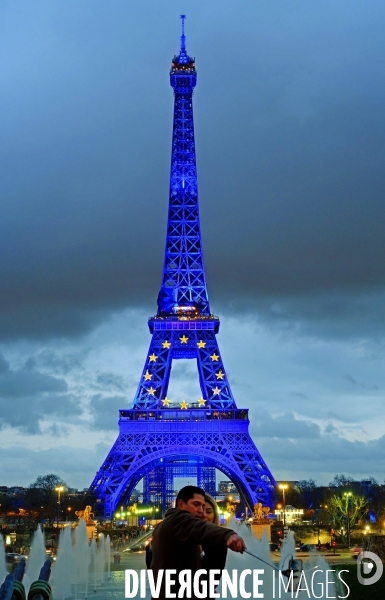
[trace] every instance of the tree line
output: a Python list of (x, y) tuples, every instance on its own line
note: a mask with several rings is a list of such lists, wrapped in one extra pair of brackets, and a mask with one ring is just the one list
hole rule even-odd
[[(299, 481), (287, 488), (286, 495), (286, 503), (304, 510), (305, 518), (328, 526), (332, 529), (349, 531), (358, 524), (378, 524), (382, 526), (385, 521), (385, 485), (380, 483), (373, 477), (357, 481), (338, 473), (327, 486), (318, 486), (313, 479)], [(276, 504), (282, 501), (282, 496), (278, 488), (275, 497)]]
[[(0, 516), (12, 515), (23, 516), (27, 515), (35, 519), (62, 520), (73, 518), (75, 511), (84, 509), (85, 505), (89, 504), (93, 505), (95, 498), (87, 493), (68, 493), (68, 487), (65, 481), (55, 474), (49, 474), (44, 476), (40, 476), (32, 483), (20, 494), (13, 497), (3, 493), (0, 497)], [(57, 488), (61, 488), (61, 494), (58, 493)]]

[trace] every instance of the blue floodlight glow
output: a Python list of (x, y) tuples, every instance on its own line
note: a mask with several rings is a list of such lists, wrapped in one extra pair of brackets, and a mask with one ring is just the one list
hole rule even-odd
[[(195, 477), (198, 485), (215, 497), (215, 469), (219, 470), (235, 484), (242, 500), (251, 510), (256, 502), (270, 505), (275, 482), (249, 434), (248, 409), (237, 409), (228, 380), (216, 338), (219, 328), (219, 319), (210, 312), (204, 267), (200, 226), (192, 98), (197, 79), (195, 60), (187, 54), (184, 27), (185, 16), (181, 14), (182, 26), (180, 53), (173, 58), (170, 73), (170, 83), (174, 91), (174, 110), (168, 218), (162, 281), (157, 303), (157, 313), (148, 323), (152, 337), (137, 391), (131, 409), (120, 409), (119, 436), (91, 485), (90, 490), (96, 494), (103, 509), (105, 518), (111, 518), (117, 506), (127, 504), (133, 489), (140, 480), (144, 478), (144, 501), (157, 503), (165, 509), (174, 501), (174, 478)], [(170, 401), (167, 397), (172, 361), (185, 358), (196, 360), (202, 397), (190, 404), (181, 399)]]

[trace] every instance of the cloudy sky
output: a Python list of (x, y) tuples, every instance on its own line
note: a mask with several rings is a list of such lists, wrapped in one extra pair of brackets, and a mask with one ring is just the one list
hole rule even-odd
[[(324, 0), (315, 3), (308, 0), (210, 0), (157, 2), (122, 0), (2, 0), (0, 7), (0, 249), (0, 484), (28, 485), (39, 475), (56, 472), (73, 487), (87, 488), (117, 436), (118, 409), (131, 405), (150, 340), (146, 320), (155, 310), (161, 275), (166, 224), (173, 102), (168, 76), (171, 58), (179, 50), (180, 12), (186, 12), (187, 51), (197, 59), (198, 85), (193, 96), (202, 230), (211, 308), (222, 317), (219, 342), (237, 405), (250, 408), (252, 437), (276, 479), (314, 478), (319, 484), (328, 483), (337, 472), (359, 478), (372, 475), (384, 482), (385, 452), (384, 409), (385, 379), (385, 240), (384, 191), (385, 87), (384, 56), (385, 3), (381, 0)], [(179, 361), (173, 371), (169, 396), (174, 400), (195, 398), (199, 388), (194, 364)]]

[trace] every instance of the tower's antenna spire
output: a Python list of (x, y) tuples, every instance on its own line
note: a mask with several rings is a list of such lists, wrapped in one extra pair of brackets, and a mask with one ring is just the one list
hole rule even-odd
[(186, 38), (184, 32), (184, 22), (186, 18), (186, 16), (184, 15), (180, 15), (180, 17), (182, 21), (182, 25), (181, 44), (181, 54), (186, 54)]

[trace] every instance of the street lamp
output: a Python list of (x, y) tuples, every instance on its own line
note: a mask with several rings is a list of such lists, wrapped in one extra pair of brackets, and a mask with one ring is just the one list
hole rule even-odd
[(64, 486), (57, 486), (56, 488), (55, 486), (55, 490), (58, 494), (57, 509), (57, 531), (59, 527), (59, 518), (60, 500), (60, 495), (64, 490)]
[(286, 525), (286, 517), (285, 515), (286, 511), (285, 494), (285, 490), (289, 488), (288, 484), (280, 484), (279, 487), (282, 491), (283, 495), (283, 522), (285, 527)]
[(352, 493), (350, 492), (346, 492), (342, 495), (346, 497), (347, 501), (347, 509), (346, 507), (347, 513), (347, 535), (348, 547), (350, 547), (350, 511), (349, 513), (350, 505), (350, 499), (352, 495)]

